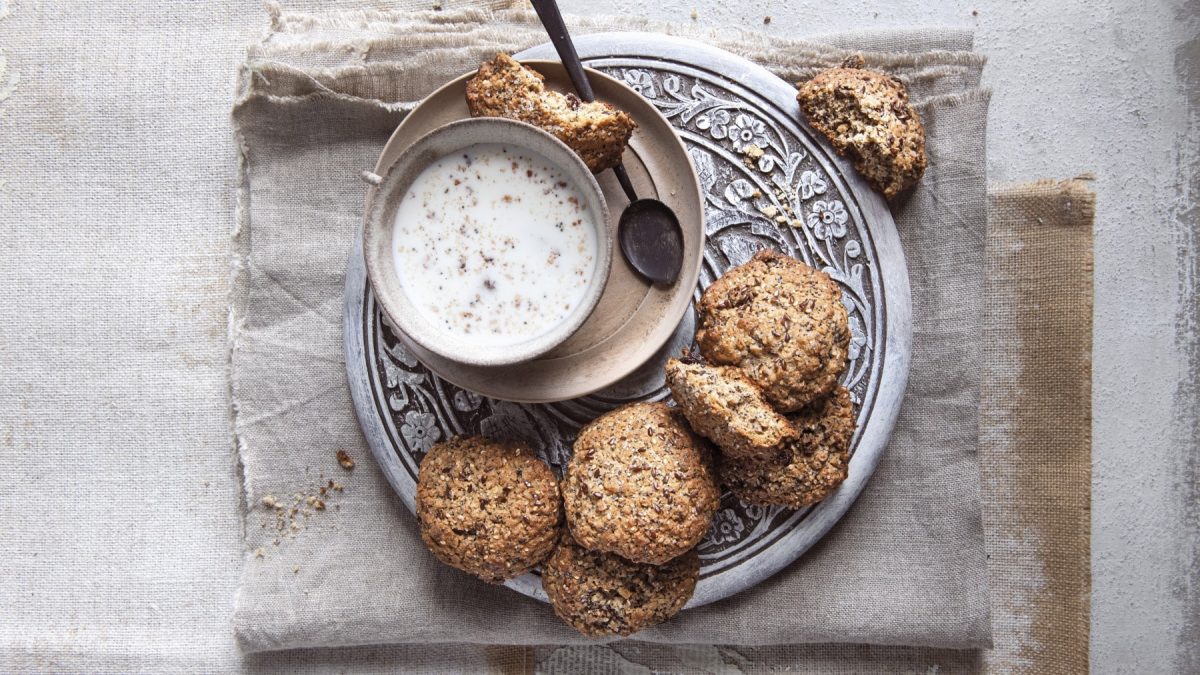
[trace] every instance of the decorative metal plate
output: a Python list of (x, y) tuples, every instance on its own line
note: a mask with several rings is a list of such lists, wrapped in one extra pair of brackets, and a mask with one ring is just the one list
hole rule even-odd
[[(586, 36), (576, 41), (579, 54), (589, 66), (623, 80), (660, 109), (683, 138), (705, 190), (707, 246), (697, 294), (720, 275), (766, 247), (781, 250), (829, 273), (842, 286), (852, 334), (849, 367), (843, 379), (856, 405), (857, 421), (847, 482), (824, 502), (802, 510), (748, 506), (726, 494), (710, 532), (700, 546), (701, 578), (689, 608), (730, 596), (772, 575), (804, 553), (845, 513), (876, 467), (895, 422), (907, 379), (911, 333), (908, 277), (898, 236), (886, 204), (801, 121), (793, 87), (751, 62), (700, 43), (660, 35), (617, 33)], [(405, 351), (376, 308), (358, 250), (350, 257), (346, 286), (345, 344), (349, 383), (363, 432), (392, 486), (412, 509), (419, 460), (434, 442), (460, 433), (527, 440), (561, 473), (578, 429), (593, 418), (626, 402), (667, 398), (659, 357), (625, 381), (588, 397), (547, 404), (521, 404), (484, 398), (437, 378)], [(545, 600), (539, 578), (534, 573), (509, 582), (515, 590)], [(691, 342), (693, 327), (690, 311), (662, 357)], [(517, 58), (554, 58), (549, 44), (518, 54)], [(744, 149), (751, 144), (765, 151), (750, 159)]]

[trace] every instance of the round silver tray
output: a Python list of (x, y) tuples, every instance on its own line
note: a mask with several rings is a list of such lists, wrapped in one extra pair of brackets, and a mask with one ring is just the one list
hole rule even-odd
[[(909, 283), (900, 241), (886, 203), (801, 120), (793, 86), (752, 62), (695, 41), (653, 34), (613, 33), (584, 36), (575, 41), (586, 65), (623, 80), (663, 112), (684, 141), (705, 191), (707, 244), (696, 298), (708, 284), (764, 247), (779, 249), (829, 273), (843, 289), (852, 331), (849, 368), (843, 378), (856, 404), (857, 422), (847, 480), (832, 496), (802, 511), (744, 505), (727, 493), (711, 530), (700, 545), (701, 577), (689, 607), (704, 605), (751, 587), (797, 559), (827, 532), (849, 508), (877, 466), (895, 422), (907, 381), (911, 336)], [(408, 353), (382, 319), (366, 279), (360, 248), (349, 257), (345, 298), (345, 352), (349, 384), (362, 431), (387, 478), (409, 509), (413, 508), (419, 459), (434, 442), (461, 433), (520, 439), (530, 443), (560, 474), (579, 428), (597, 416), (629, 401), (668, 399), (661, 365), (691, 343), (694, 329), (691, 311), (661, 352), (629, 378), (590, 396), (548, 404), (524, 404), (488, 399), (437, 378)], [(513, 589), (545, 601), (536, 572), (508, 582)], [(519, 59), (555, 58), (548, 43), (515, 55)], [(753, 143), (765, 153), (750, 161), (743, 149)], [(786, 205), (795, 215), (787, 224), (775, 221)]]

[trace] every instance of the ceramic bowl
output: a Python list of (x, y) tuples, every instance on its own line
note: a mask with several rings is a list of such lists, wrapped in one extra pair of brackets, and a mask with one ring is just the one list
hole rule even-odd
[[(601, 188), (582, 160), (567, 146), (553, 136), (531, 125), (503, 118), (473, 118), (450, 123), (425, 134), (404, 151), (380, 178), (364, 222), (363, 247), (367, 273), (378, 303), (392, 324), (420, 346), (450, 360), (476, 366), (501, 366), (526, 362), (548, 352), (572, 336), (593, 312), (604, 291), (612, 261), (612, 241), (607, 227), (608, 211)], [(465, 335), (452, 333), (427, 321), (413, 304), (422, 298), (410, 298), (402, 283), (393, 253), (393, 232), (396, 210), (409, 187), (425, 168), (439, 159), (474, 145), (484, 143), (501, 143), (540, 155), (557, 167), (583, 194), (596, 237), (597, 247), (594, 267), (582, 300), (569, 315), (548, 331), (514, 344), (494, 345), (481, 344)]]

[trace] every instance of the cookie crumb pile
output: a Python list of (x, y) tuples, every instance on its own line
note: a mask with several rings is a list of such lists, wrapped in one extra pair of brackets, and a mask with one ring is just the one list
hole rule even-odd
[[(340, 504), (327, 502), (344, 491), (344, 485), (334, 480), (321, 478), (315, 487), (310, 487), (301, 492), (294, 493), (289, 497), (281, 497), (269, 493), (259, 499), (259, 504), (265, 508), (268, 515), (260, 521), (260, 529), (276, 531), (272, 543), (277, 548), (287, 539), (295, 538), (307, 529), (313, 516), (331, 509), (340, 511)], [(266, 558), (265, 549), (259, 548), (253, 552), (256, 558)]]

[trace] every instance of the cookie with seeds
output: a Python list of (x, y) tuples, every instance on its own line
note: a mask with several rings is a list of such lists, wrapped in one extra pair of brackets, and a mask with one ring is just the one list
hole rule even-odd
[(852, 57), (841, 67), (824, 70), (808, 81), (798, 85), (797, 99), (810, 125), (828, 138), (838, 153), (849, 158), (856, 168), (877, 190), (890, 199), (913, 186), (922, 176), (927, 165), (924, 128), (919, 116), (910, 104), (906, 87), (900, 80), (882, 73), (864, 69), (861, 57)]
[(778, 449), (781, 443), (796, 436), (797, 432), (785, 417), (774, 410), (766, 400), (761, 391), (740, 369), (728, 366), (715, 366), (699, 363), (687, 363), (673, 358), (666, 364), (666, 380), (676, 403), (694, 430), (714, 442), (724, 454), (734, 457), (764, 457)]
[(855, 427), (854, 411), (848, 390), (840, 386), (832, 395), (814, 403), (793, 418), (792, 422), (799, 432), (798, 437), (785, 443), (775, 455), (766, 459), (741, 459), (722, 456), (719, 468), (722, 484), (746, 504), (777, 505), (801, 508), (820, 501), (836, 490), (847, 477), (850, 445)]
[(590, 636), (627, 636), (643, 629), (666, 621), (679, 612), (691, 597), (699, 576), (699, 559), (694, 549), (661, 566), (632, 562), (614, 554), (585, 549), (566, 535), (542, 568), (542, 585), (556, 614), (580, 633)]
[(476, 74), (466, 82), (466, 100), (472, 116), (494, 116), (510, 118), (537, 126), (557, 137), (576, 152), (594, 173), (617, 166), (637, 124), (630, 115), (605, 102), (583, 102), (573, 94), (564, 94), (546, 88), (542, 74), (521, 64), (505, 53), (499, 53), (493, 60), (482, 64)]
[(761, 388), (766, 399), (781, 412), (793, 412), (832, 391), (847, 364), (850, 335), (847, 310), (843, 304), (841, 290), (828, 275), (784, 254), (769, 249), (760, 251), (747, 263), (731, 269), (706, 289), (697, 305), (698, 323), (696, 338), (702, 354), (710, 363), (740, 367)]
[(444, 563), (491, 583), (500, 583), (525, 573), (540, 563), (551, 553), (559, 535), (562, 511), (558, 482), (552, 471), (525, 445), (461, 436), (433, 445), (420, 464), (416, 496), (416, 512), (422, 539), (431, 552)]
[(710, 446), (689, 428), (678, 411), (660, 402), (625, 405), (601, 416), (580, 431), (562, 483), (566, 521), (577, 543), (590, 549), (614, 553), (634, 562), (662, 564), (689, 551), (705, 536), (718, 505), (719, 495)]

